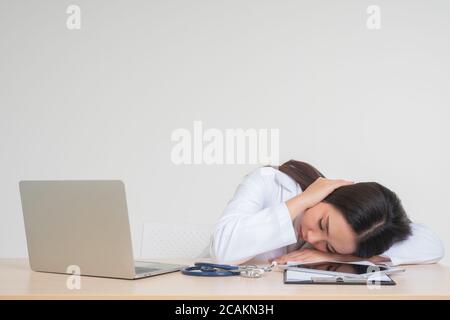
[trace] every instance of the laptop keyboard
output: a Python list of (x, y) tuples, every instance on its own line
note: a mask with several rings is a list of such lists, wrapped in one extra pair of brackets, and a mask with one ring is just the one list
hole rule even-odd
[(139, 274), (151, 272), (156, 271), (161, 269), (157, 268), (143, 267), (142, 267), (135, 267), (135, 270), (136, 274)]

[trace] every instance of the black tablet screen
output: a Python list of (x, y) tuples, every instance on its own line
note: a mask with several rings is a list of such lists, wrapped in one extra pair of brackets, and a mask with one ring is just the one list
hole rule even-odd
[(336, 272), (354, 274), (364, 274), (372, 272), (379, 271), (378, 272), (387, 270), (388, 268), (380, 266), (376, 266), (376, 268), (373, 266), (361, 264), (340, 263), (336, 262), (320, 262), (316, 263), (312, 263), (295, 265), (295, 267), (304, 268), (314, 270), (319, 270)]

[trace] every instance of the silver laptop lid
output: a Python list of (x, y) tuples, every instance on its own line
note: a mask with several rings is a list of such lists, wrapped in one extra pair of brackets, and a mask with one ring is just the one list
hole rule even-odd
[(132, 279), (135, 275), (129, 223), (124, 185), (122, 181), (114, 180), (95, 181), (91, 180), (77, 180), (73, 181), (21, 181), (19, 185), (25, 225), (30, 265), (33, 270), (38, 271), (63, 273), (72, 272), (67, 268), (74, 265), (79, 267), (82, 275), (125, 278)]

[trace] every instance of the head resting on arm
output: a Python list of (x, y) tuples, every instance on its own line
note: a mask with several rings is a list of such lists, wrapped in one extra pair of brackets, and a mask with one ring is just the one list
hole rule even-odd
[[(316, 249), (323, 251), (330, 251), (343, 254), (352, 254), (359, 257), (367, 258), (381, 254), (387, 250), (395, 243), (406, 239), (411, 233), (410, 221), (402, 205), (400, 200), (394, 192), (376, 182), (362, 182), (340, 187), (331, 193), (321, 202), (308, 210), (302, 215), (300, 224), (306, 241), (310, 242)], [(291, 160), (281, 165), (278, 169), (293, 178), (300, 186), (304, 190), (319, 177), (325, 177), (319, 170), (304, 162)]]

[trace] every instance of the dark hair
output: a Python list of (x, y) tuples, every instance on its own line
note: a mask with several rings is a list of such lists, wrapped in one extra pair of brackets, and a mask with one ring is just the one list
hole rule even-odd
[[(376, 182), (362, 182), (350, 185), (339, 187), (326, 197), (323, 201), (330, 204), (340, 211), (357, 235), (357, 247), (354, 253), (358, 257), (366, 258), (381, 254), (390, 248), (394, 243), (406, 239), (411, 233), (410, 221), (402, 205), (400, 200), (394, 192)], [(288, 175), (298, 183), (303, 191), (318, 178), (324, 176), (321, 172), (309, 164), (304, 162), (291, 160), (278, 167), (278, 169)]]

